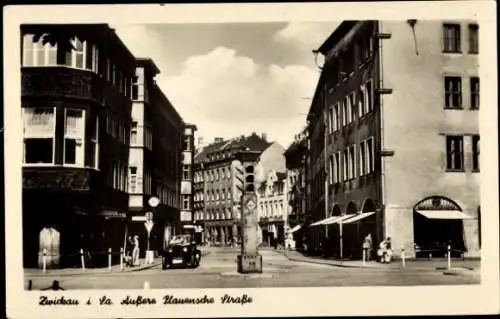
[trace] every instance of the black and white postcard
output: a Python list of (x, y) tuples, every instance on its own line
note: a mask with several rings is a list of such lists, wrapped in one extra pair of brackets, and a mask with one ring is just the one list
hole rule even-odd
[(4, 114), (6, 226), (7, 316), (20, 317), (232, 317), (265, 316), (475, 314), (499, 313), (498, 158), (496, 36), (495, 2), (488, 1), (424, 2), (96, 5), (9, 6), (4, 9)]

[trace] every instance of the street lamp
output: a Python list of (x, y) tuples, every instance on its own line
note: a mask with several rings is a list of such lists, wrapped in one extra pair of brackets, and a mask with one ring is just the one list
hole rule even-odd
[(152, 196), (148, 201), (149, 206), (152, 208), (152, 212), (147, 212), (146, 215), (145, 227), (147, 231), (147, 243), (146, 258), (146, 262), (150, 264), (154, 261), (153, 260), (154, 255), (150, 248), (150, 234), (152, 229), (154, 225), (153, 217), (153, 213), (155, 209), (159, 204), (160, 202), (158, 198), (154, 196)]

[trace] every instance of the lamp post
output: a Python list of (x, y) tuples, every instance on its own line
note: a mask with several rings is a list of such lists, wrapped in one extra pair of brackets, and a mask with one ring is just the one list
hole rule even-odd
[(151, 263), (153, 262), (153, 258), (154, 256), (153, 252), (150, 248), (150, 234), (153, 227), (154, 226), (153, 215), (155, 208), (159, 205), (159, 201), (160, 202), (158, 198), (154, 196), (152, 196), (148, 201), (149, 204), (152, 209), (152, 212), (150, 212), (146, 213), (146, 218), (145, 225), (147, 232), (147, 242), (146, 259), (146, 263), (150, 264)]

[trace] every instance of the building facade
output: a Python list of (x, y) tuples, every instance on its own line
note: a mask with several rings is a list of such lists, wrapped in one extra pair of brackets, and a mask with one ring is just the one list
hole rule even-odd
[[(408, 20), (404, 21), (344, 21), (330, 36), (318, 50), (326, 59), (311, 110), (311, 156), (321, 160), (317, 153), (325, 150), (320, 137), (326, 127), (328, 161), (326, 165), (330, 210), (326, 216), (352, 215), (343, 220), (343, 257), (360, 258), (361, 244), (365, 235), (372, 234), (374, 243), (391, 236), (396, 257), (404, 249), (411, 258), (421, 251), (432, 251), (447, 245), (467, 256), (479, 256), (480, 211), (479, 184), (479, 133), (478, 120), (479, 98), (478, 57), (478, 24), (473, 21), (432, 21)], [(339, 223), (334, 223), (316, 230), (320, 237), (327, 231), (334, 247), (338, 247)], [(319, 171), (314, 161), (308, 167), (313, 171)], [(322, 219), (312, 209), (313, 220)], [(313, 189), (318, 188), (313, 181), (311, 185)], [(317, 190), (317, 195), (325, 191)]]
[[(23, 25), (21, 29), (22, 43), (22, 89), (21, 93), (23, 132), (23, 250), (25, 267), (35, 267), (40, 264), (43, 251), (47, 253), (49, 266), (57, 267), (73, 265), (80, 262), (80, 248), (90, 256), (93, 265), (107, 262), (107, 255), (101, 253), (109, 248), (116, 252), (123, 244), (128, 207), (127, 178), (131, 116), (131, 93), (130, 86), (135, 70), (135, 59), (108, 24), (96, 25)], [(54, 37), (62, 32), (74, 33), (76, 37), (67, 39), (59, 38), (60, 42), (43, 44), (43, 34)], [(65, 50), (65, 41), (70, 41), (75, 49)]]
[(189, 124), (185, 124), (184, 134), (182, 160), (181, 196), (181, 205), (180, 220), (183, 228), (189, 225), (191, 226), (193, 222), (194, 200), (194, 192), (193, 188), (194, 180), (194, 175), (195, 135), (197, 128), (195, 125)]
[(244, 175), (242, 164), (235, 156), (242, 151), (255, 151), (262, 152), (273, 144), (255, 133), (249, 136), (243, 136), (227, 140), (216, 138), (213, 143), (205, 146), (195, 157), (196, 179), (195, 204), (196, 208), (194, 216), (195, 223), (203, 227), (203, 242), (218, 245), (226, 245), (239, 242), (241, 233), (240, 220), (241, 216), (240, 207)]
[(284, 154), (286, 161), (286, 169), (288, 184), (288, 193), (287, 197), (288, 201), (288, 209), (287, 213), (288, 229), (292, 235), (290, 236), (294, 239), (297, 248), (302, 245), (302, 236), (304, 232), (302, 228), (306, 220), (306, 164), (307, 136), (307, 132), (305, 129), (301, 133), (296, 135), (293, 142), (286, 150)]
[(271, 170), (257, 191), (257, 206), (259, 230), (259, 242), (263, 245), (276, 247), (279, 245), (284, 245), (285, 239), (285, 232), (288, 226), (287, 218), (288, 204), (287, 198), (288, 190), (287, 176), (286, 172), (278, 172)]
[[(128, 178), (129, 182), (129, 219), (128, 236), (138, 235), (143, 251), (148, 248), (155, 250), (163, 247), (164, 241), (175, 231), (180, 231), (181, 167), (182, 144), (184, 137), (184, 122), (168, 99), (156, 84), (155, 77), (161, 72), (150, 58), (137, 58), (135, 75), (132, 81), (132, 119), (130, 135), (130, 150)], [(154, 224), (149, 236), (144, 224), (148, 212), (152, 213)], [(148, 202), (151, 197), (158, 197), (159, 205), (153, 209)]]

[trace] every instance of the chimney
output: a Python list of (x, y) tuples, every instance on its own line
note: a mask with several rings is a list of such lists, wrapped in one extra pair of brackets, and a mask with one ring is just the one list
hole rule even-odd
[(267, 141), (267, 133), (262, 133), (261, 136), (262, 140)]
[(221, 137), (215, 137), (214, 139), (214, 143), (219, 143), (223, 142), (223, 138)]

